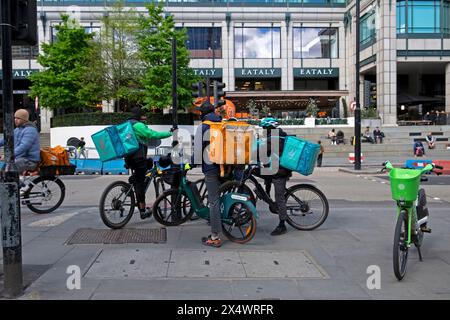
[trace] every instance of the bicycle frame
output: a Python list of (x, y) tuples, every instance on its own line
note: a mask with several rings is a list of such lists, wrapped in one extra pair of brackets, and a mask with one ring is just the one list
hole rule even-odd
[[(417, 231), (417, 212), (416, 210), (417, 200), (415, 201), (408, 201), (404, 202), (400, 201), (397, 201), (397, 221), (399, 217), (401, 212), (406, 212), (406, 214), (408, 218), (408, 222), (407, 237), (406, 244), (409, 248), (411, 244), (412, 233)], [(414, 229), (412, 229), (412, 226), (414, 226)]]

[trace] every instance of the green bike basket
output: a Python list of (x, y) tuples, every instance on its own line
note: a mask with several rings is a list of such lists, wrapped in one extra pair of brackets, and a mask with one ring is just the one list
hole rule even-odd
[(421, 171), (413, 169), (392, 169), (389, 174), (391, 183), (391, 188), (392, 198), (395, 200), (412, 201), (416, 200), (420, 184)]

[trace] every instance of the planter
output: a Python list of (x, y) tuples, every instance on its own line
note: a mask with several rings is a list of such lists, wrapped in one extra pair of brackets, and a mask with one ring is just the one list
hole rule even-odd
[(317, 120), (313, 117), (308, 117), (304, 119), (306, 120), (305, 121), (304, 123), (306, 127), (311, 128), (315, 127), (315, 120)]
[(362, 129), (364, 127), (381, 127), (381, 119), (361, 119), (361, 125)]

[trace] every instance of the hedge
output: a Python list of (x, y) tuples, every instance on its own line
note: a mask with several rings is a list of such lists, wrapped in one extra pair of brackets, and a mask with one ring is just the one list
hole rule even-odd
[[(76, 113), (56, 116), (51, 119), (51, 127), (55, 128), (56, 127), (83, 126), (94, 125), (114, 125), (126, 121), (131, 115), (131, 113), (105, 113), (96, 112), (92, 113)], [(156, 114), (148, 113), (146, 123), (156, 125), (172, 125), (172, 114)], [(194, 114), (184, 114), (178, 114), (178, 125), (193, 125)]]
[(335, 118), (329, 119), (323, 118), (319, 118), (315, 120), (315, 124), (318, 125), (335, 125), (348, 124), (347, 119), (345, 118)]

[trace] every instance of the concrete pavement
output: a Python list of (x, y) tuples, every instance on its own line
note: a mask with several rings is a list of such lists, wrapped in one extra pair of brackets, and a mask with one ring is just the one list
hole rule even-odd
[[(396, 281), (392, 268), (392, 244), (395, 221), (395, 204), (390, 198), (390, 190), (386, 180), (379, 176), (349, 174), (332, 167), (316, 168), (313, 175), (306, 177), (294, 175), (289, 184), (304, 182), (311, 183), (322, 189), (329, 201), (330, 211), (327, 221), (317, 230), (306, 232), (288, 227), (288, 234), (273, 238), (270, 233), (277, 223), (277, 217), (269, 212), (265, 204), (258, 202), (258, 208), (261, 214), (256, 235), (250, 243), (240, 245), (226, 241), (220, 249), (201, 246), (200, 238), (210, 232), (204, 220), (191, 221), (181, 226), (167, 228), (167, 242), (162, 244), (80, 245), (66, 245), (66, 240), (79, 228), (105, 228), (98, 213), (98, 203), (102, 190), (114, 180), (128, 178), (124, 176), (79, 176), (63, 178), (68, 191), (62, 207), (52, 214), (36, 215), (26, 209), (22, 210), (22, 227), (24, 276), (27, 287), (20, 299), (257, 299), (450, 299), (450, 218), (448, 185), (439, 184), (441, 180), (426, 185), (430, 210), (432, 234), (426, 235), (423, 248), (424, 262), (419, 262), (415, 247), (411, 251), (406, 278), (401, 282)], [(381, 288), (372, 290), (367, 287), (369, 266), (378, 266), (381, 272)], [(154, 219), (141, 221), (136, 214), (126, 228), (161, 228)], [(78, 266), (81, 276), (80, 289), (68, 290), (72, 282), (70, 267)]]

